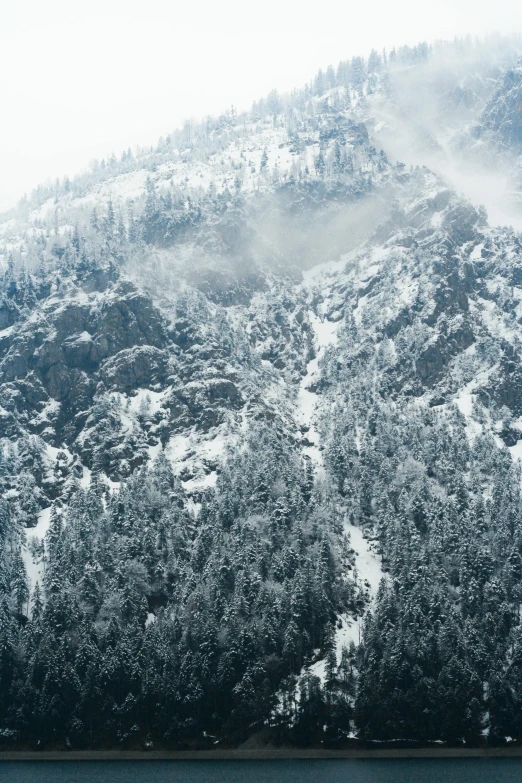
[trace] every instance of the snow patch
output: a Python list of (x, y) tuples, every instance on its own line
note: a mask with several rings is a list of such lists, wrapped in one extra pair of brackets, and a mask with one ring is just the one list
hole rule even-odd
[(35, 539), (39, 544), (44, 541), (47, 532), (49, 528), (51, 515), (52, 507), (48, 507), (39, 512), (38, 517), (38, 521), (35, 527), (25, 529), (26, 544), (22, 549), (22, 555), (29, 583), (31, 593), (33, 592), (36, 582), (42, 585), (44, 570), (44, 564), (41, 558), (34, 560), (29, 550), (29, 543), (31, 539)]
[(340, 661), (343, 647), (349, 647), (352, 640), (356, 646), (360, 643), (363, 621), (365, 613), (374, 607), (379, 586), (385, 575), (382, 569), (381, 558), (372, 550), (370, 542), (365, 538), (362, 529), (345, 521), (344, 532), (350, 537), (351, 545), (355, 552), (355, 570), (358, 581), (364, 585), (369, 599), (369, 603), (365, 611), (356, 619), (346, 615), (341, 616), (342, 627), (336, 629), (335, 640), (335, 647), (338, 664)]
[(320, 400), (318, 395), (313, 389), (313, 384), (319, 380), (320, 373), (319, 362), (327, 347), (333, 344), (337, 337), (339, 322), (331, 322), (312, 313), (310, 320), (314, 335), (317, 351), (316, 357), (308, 362), (305, 376), (301, 380), (296, 400), (296, 409), (295, 418), (298, 425), (298, 434), (304, 433), (303, 446), (303, 453), (311, 459), (320, 475), (324, 474), (324, 470), (322, 454), (319, 446), (320, 442), (320, 435), (316, 427), (316, 422)]
[(170, 387), (161, 392), (158, 392), (147, 389), (137, 389), (135, 394), (129, 398), (129, 409), (134, 413), (139, 413), (142, 406), (147, 407), (150, 414), (154, 415), (161, 409), (163, 401), (170, 391)]
[(473, 249), (470, 255), (470, 259), (473, 260), (480, 260), (481, 258), (481, 252), (484, 247), (484, 243), (481, 243), (476, 246)]
[(522, 440), (519, 440), (515, 445), (508, 447), (508, 449), (514, 461), (522, 461)]
[(88, 489), (91, 483), (91, 475), (92, 471), (88, 468), (86, 466), (82, 466), (82, 477), (79, 481), (80, 485), (83, 489)]

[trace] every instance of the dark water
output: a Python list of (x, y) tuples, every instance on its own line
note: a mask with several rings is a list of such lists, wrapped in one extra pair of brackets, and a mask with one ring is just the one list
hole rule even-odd
[(224, 761), (122, 761), (98, 762), (94, 761), (74, 762), (0, 762), (0, 783), (7, 783), (401, 783), (522, 783), (522, 758), (516, 759), (455, 759), (433, 760), (344, 760)]

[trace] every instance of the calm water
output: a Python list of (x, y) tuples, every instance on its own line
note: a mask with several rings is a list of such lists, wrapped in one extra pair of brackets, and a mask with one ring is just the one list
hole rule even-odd
[(377, 760), (333, 760), (323, 761), (303, 760), (267, 761), (197, 761), (69, 762), (0, 762), (0, 783), (216, 783), (522, 783), (522, 759)]

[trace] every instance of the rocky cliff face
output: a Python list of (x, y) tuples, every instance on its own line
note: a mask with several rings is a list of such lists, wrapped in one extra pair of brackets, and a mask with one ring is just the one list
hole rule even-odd
[(508, 69), (494, 93), (483, 110), (477, 132), (482, 137), (489, 137), (492, 143), (510, 155), (514, 156), (522, 154), (522, 65)]
[[(521, 414), (516, 369), (520, 347), (518, 333), (522, 269), (520, 242), (516, 235), (489, 228), (485, 214), (454, 194), (434, 175), (420, 169), (407, 174), (386, 164), (389, 171), (379, 188), (395, 194), (393, 209), (378, 221), (371, 214), (365, 242), (340, 256), (328, 248), (321, 258), (335, 258), (304, 273), (295, 267), (292, 274), (256, 262), (255, 282), (247, 293), (240, 275), (224, 278), (201, 265), (197, 279), (189, 268), (184, 286), (161, 291), (153, 284), (146, 286), (144, 271), (132, 281), (124, 267), (78, 273), (74, 268), (52, 281), (48, 275), (14, 282), (1, 310), (12, 323), (1, 334), (2, 422), (6, 437), (34, 436), (54, 449), (66, 450), (74, 464), (91, 470), (97, 459), (112, 482), (121, 480), (177, 438), (200, 433), (203, 440), (234, 435), (252, 419), (267, 417), (291, 433), (295, 431), (295, 388), (320, 346), (312, 322), (319, 317), (326, 325), (352, 324), (358, 338), (353, 345), (341, 345), (341, 364), (366, 371), (369, 362), (378, 361), (378, 383), (385, 399), (419, 398), (429, 405), (451, 404), (473, 378), (477, 380), (473, 398), (495, 416), (505, 406), (515, 420)], [(354, 201), (349, 193), (347, 206), (336, 207), (334, 214), (351, 228), (358, 216), (370, 213), (379, 202), (378, 193)], [(324, 187), (323, 196), (311, 217), (317, 222), (325, 210)], [(111, 447), (103, 439), (110, 410)], [(320, 394), (332, 385), (319, 377), (315, 382)], [(219, 468), (216, 460), (202, 469), (202, 477)], [(329, 200), (325, 226), (332, 225)], [(516, 442), (516, 427), (510, 430), (511, 446)]]
[[(177, 681), (175, 720), (161, 732), (189, 736), (197, 723), (191, 705), (220, 703), (204, 731), (230, 731), (245, 713), (251, 722), (283, 714), (281, 687), (295, 707), (295, 674), (312, 694), (311, 673), (330, 689), (340, 722), (355, 714), (367, 737), (452, 735), (445, 723), (447, 692), (426, 710), (440, 722), (421, 729), (394, 714), (380, 723), (365, 701), (384, 681), (407, 687), (373, 668), (399, 654), (384, 648), (396, 637), (410, 651), (437, 648), (437, 665), (414, 659), (436, 691), (442, 678), (469, 684), (456, 737), (475, 732), (490, 712), (482, 694), (498, 686), (496, 664), (508, 659), (519, 608), (517, 558), (522, 552), (518, 462), (522, 454), (522, 245), (519, 233), (489, 221), (485, 208), (455, 191), (451, 182), (423, 165), (406, 165), (394, 157), (392, 141), (415, 130), (415, 156), (444, 154), (444, 138), (479, 141), (492, 156), (519, 155), (520, 68), (451, 74), (396, 72), (379, 64), (362, 79), (316, 88), (238, 118), (230, 114), (197, 129), (190, 145), (170, 139), (137, 159), (124, 158), (24, 205), (1, 223), (4, 265), (0, 306), (0, 477), (6, 503), (0, 507), (0, 533), (9, 528), (11, 559), (3, 580), (14, 624), (26, 624), (33, 610), (35, 580), (45, 578), (49, 630), (65, 628), (62, 614), (71, 617), (71, 656), (81, 681), (84, 657), (74, 647), (86, 628), (104, 656), (120, 637), (151, 656), (151, 671), (163, 670), (165, 650), (175, 650), (168, 670)], [(397, 97), (397, 88), (418, 78), (430, 94), (452, 98), (432, 125)], [(476, 640), (491, 635), (494, 623), (497, 647), (479, 654)], [(20, 588), (23, 566), (30, 573), (31, 598)], [(59, 592), (69, 567), (77, 582)], [(142, 704), (134, 681), (131, 704)], [(265, 694), (259, 707), (251, 683)], [(36, 539), (29, 550), (20, 531)], [(376, 620), (360, 621), (371, 606)], [(123, 695), (114, 710), (125, 716)]]
[[(495, 413), (506, 408), (515, 422), (520, 414), (517, 385), (520, 249), (518, 236), (488, 226), (485, 213), (456, 195), (442, 180), (425, 169), (406, 169), (372, 145), (414, 118), (416, 110), (406, 100), (412, 82), (425, 80), (430, 96), (453, 95), (467, 110), (441, 113), (436, 129), (477, 116), (476, 132), (488, 144), (518, 153), (520, 67), (510, 67), (492, 89), (483, 65), (434, 77), (433, 69), (369, 75), (367, 84), (354, 92), (344, 87), (297, 104), (287, 128), (281, 114), (240, 123), (232, 117), (194, 140), (192, 150), (164, 146), (142, 161), (124, 160), (121, 173), (105, 173), (92, 185), (70, 183), (66, 192), (3, 224), (4, 248), (25, 263), (20, 274), (7, 267), (0, 313), (0, 366), (3, 436), (11, 440), (33, 436), (42, 446), (65, 453), (77, 473), (100, 465), (111, 481), (119, 481), (178, 438), (232, 438), (253, 419), (266, 417), (295, 435), (295, 388), (319, 348), (313, 319), (354, 325), (359, 347), (341, 360), (356, 368), (380, 355), (379, 385), (386, 398), (413, 397), (432, 405), (450, 404), (475, 377), (474, 401)], [(186, 474), (215, 475), (218, 459), (210, 467), (178, 466)], [(59, 231), (45, 226), (53, 210), (64, 223)], [(330, 384), (318, 377), (313, 381), (320, 393)], [(508, 431), (513, 446), (517, 431), (515, 423)], [(106, 446), (108, 416), (112, 445)]]

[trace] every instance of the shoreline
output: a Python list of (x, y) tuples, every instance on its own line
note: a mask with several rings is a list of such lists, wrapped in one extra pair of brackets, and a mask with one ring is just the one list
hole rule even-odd
[(415, 759), (482, 758), (511, 758), (522, 757), (522, 746), (510, 748), (438, 748), (357, 749), (337, 750), (283, 748), (276, 749), (177, 751), (124, 751), (120, 750), (64, 751), (0, 751), (0, 761), (148, 761), (187, 761), (266, 760), (312, 760)]

